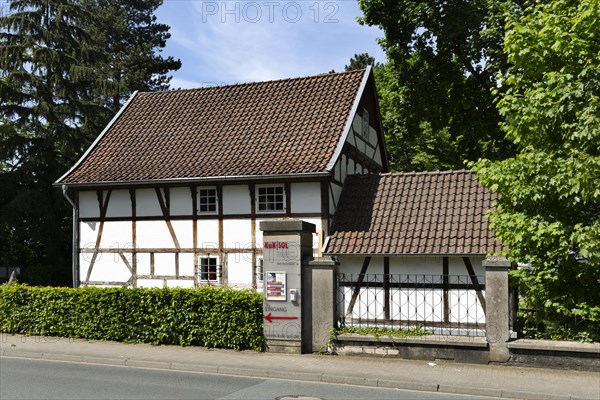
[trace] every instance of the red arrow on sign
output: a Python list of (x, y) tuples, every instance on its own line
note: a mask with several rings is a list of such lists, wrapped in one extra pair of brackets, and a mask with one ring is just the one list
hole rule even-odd
[(265, 318), (269, 323), (272, 323), (274, 319), (275, 320), (297, 320), (298, 318), (297, 316), (293, 317), (289, 316), (273, 316), (272, 313), (270, 313), (266, 315)]

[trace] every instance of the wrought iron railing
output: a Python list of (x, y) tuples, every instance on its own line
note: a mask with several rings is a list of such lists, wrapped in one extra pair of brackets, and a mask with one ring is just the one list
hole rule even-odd
[(466, 275), (415, 275), (385, 274), (358, 274), (338, 273), (337, 278), (338, 293), (337, 304), (338, 323), (342, 326), (367, 327), (376, 327), (396, 329), (409, 329), (417, 327), (442, 335), (462, 335), (485, 336), (485, 280), (484, 276)]

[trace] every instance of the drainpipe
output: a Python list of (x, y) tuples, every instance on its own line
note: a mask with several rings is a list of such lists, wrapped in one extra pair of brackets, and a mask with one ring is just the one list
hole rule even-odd
[(66, 200), (70, 203), (73, 208), (73, 221), (72, 236), (73, 240), (72, 247), (72, 266), (73, 288), (77, 288), (79, 284), (78, 263), (78, 241), (79, 243), (78, 234), (78, 223), (77, 219), (78, 215), (78, 211), (77, 206), (73, 199), (69, 196), (68, 191), (67, 185), (62, 185), (62, 193)]

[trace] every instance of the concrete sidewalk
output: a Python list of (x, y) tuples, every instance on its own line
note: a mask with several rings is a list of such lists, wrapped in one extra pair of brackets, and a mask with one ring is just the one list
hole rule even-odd
[(81, 362), (235, 375), (347, 384), (496, 397), (524, 399), (600, 399), (600, 373), (487, 365), (463, 364), (442, 361), (430, 362), (386, 358), (318, 355), (291, 355), (172, 346), (156, 346), (100, 341), (95, 342), (76, 339), (45, 337), (30, 337), (2, 334), (0, 345), (0, 356)]

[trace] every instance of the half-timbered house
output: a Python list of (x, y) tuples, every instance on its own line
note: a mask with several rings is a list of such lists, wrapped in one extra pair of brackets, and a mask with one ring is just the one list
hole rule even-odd
[(302, 78), (196, 89), (134, 94), (75, 165), (57, 181), (74, 210), (73, 226), (74, 248), (73, 267), (74, 285), (127, 286), (131, 287), (172, 286), (195, 287), (205, 284), (225, 284), (241, 287), (260, 286), (261, 238), (258, 221), (290, 217), (306, 220), (318, 226), (314, 241), (315, 252), (320, 252), (338, 203), (346, 177), (350, 175), (387, 172), (388, 167), (372, 71), (364, 70)]

